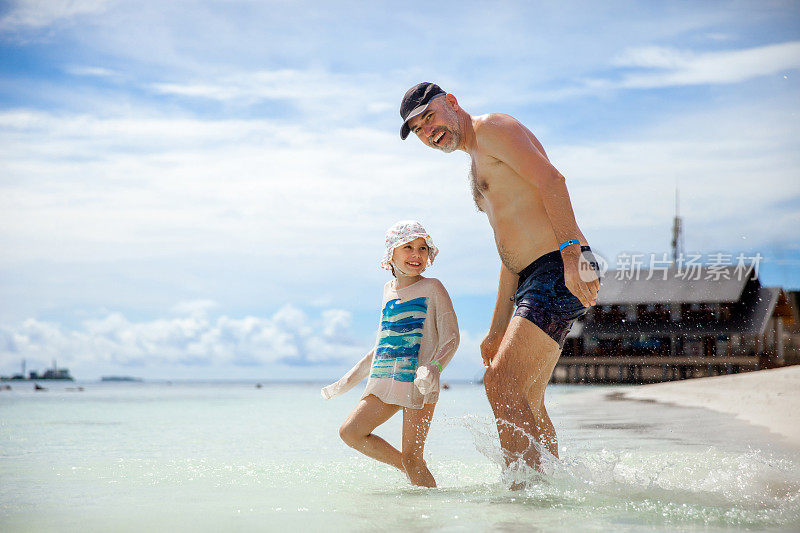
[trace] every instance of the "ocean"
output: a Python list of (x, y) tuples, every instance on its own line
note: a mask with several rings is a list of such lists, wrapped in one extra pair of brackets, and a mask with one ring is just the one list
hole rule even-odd
[[(620, 400), (612, 393), (621, 389), (556, 384), (548, 388), (547, 406), (558, 433), (561, 459), (546, 461), (543, 473), (527, 473), (525, 491), (509, 491), (510, 474), (501, 468), (498, 439), (482, 386), (456, 383), (441, 394), (424, 454), (439, 487), (434, 489), (413, 488), (398, 471), (363, 456), (345, 446), (338, 437), (338, 427), (358, 401), (361, 388), (327, 402), (319, 396), (320, 384), (290, 384), (243, 382), (172, 382), (132, 383), (41, 383), (50, 390), (34, 393), (32, 383), (10, 381), (13, 391), (0, 391), (0, 530), (5, 531), (435, 531), (800, 531), (800, 452), (784, 446), (767, 431), (707, 410)], [(375, 432), (400, 446), (400, 413)]]

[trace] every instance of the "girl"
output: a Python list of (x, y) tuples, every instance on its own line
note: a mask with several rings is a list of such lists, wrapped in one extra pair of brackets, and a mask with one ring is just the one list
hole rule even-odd
[[(345, 443), (368, 456), (393, 466), (406, 473), (412, 484), (435, 488), (436, 483), (423, 458), (423, 449), (438, 396), (441, 372), (455, 354), (459, 341), (458, 325), (449, 295), (439, 280), (421, 276), (422, 272), (432, 263), (439, 251), (419, 221), (399, 221), (388, 230), (385, 241), (386, 247), (380, 266), (393, 274), (394, 278), (384, 285), (380, 327), (374, 347), (340, 380), (322, 389), (323, 398), (329, 399), (348, 391), (369, 375), (365, 391), (359, 403), (341, 426), (339, 433)], [(376, 427), (385, 422), (401, 409), (403, 413), (402, 452), (372, 433)]]

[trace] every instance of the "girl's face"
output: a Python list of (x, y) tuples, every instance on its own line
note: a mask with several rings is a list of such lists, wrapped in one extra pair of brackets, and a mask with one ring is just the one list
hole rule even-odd
[(399, 246), (394, 249), (392, 257), (393, 262), (405, 273), (409, 275), (419, 275), (426, 267), (428, 262), (429, 252), (428, 246), (424, 238), (420, 237), (414, 240)]

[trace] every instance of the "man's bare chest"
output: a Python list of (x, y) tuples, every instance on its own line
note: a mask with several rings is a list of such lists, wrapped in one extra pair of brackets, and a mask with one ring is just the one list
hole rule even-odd
[(471, 162), (469, 174), (469, 179), (470, 187), (474, 202), (479, 211), (485, 211), (485, 206), (484, 204), (486, 199), (484, 193), (488, 191), (489, 187), (489, 183), (483, 178), (474, 159), (472, 159)]
[(472, 193), (477, 205), (481, 208), (483, 203), (491, 203), (493, 197), (500, 191), (508, 187), (510, 181), (514, 181), (515, 175), (511, 169), (503, 162), (492, 158), (487, 159), (471, 158), (471, 164), (469, 178)]

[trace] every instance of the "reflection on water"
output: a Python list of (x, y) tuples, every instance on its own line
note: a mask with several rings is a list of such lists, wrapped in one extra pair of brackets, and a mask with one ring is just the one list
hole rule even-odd
[[(800, 529), (800, 459), (796, 451), (782, 447), (768, 432), (707, 411), (639, 402), (613, 401), (580, 387), (552, 386), (547, 404), (560, 438), (560, 459), (545, 460), (542, 474), (522, 467), (505, 471), (491, 414), (481, 388), (459, 384), (441, 394), (425, 455), (440, 487), (436, 489), (412, 488), (399, 472), (358, 455), (338, 440), (338, 426), (358, 400), (355, 392), (327, 403), (320, 399), (317, 385), (267, 385), (257, 390), (253, 383), (215, 384), (83, 384), (85, 392), (67, 392), (52, 385), (46, 394), (16, 390), (0, 392), (0, 520), (4, 530), (91, 530), (194, 529), (203, 531), (267, 529), (384, 530), (461, 530), (540, 531), (586, 530), (661, 531), (796, 530)], [(377, 431), (395, 445), (400, 443), (400, 420), (398, 416)], [(508, 491), (509, 482), (526, 481), (524, 491)]]

